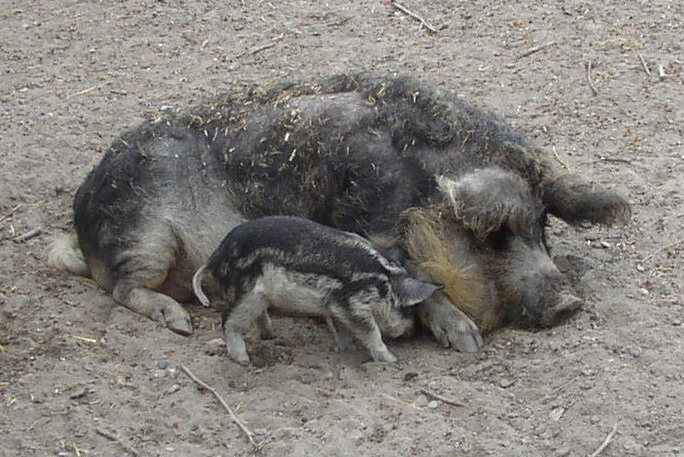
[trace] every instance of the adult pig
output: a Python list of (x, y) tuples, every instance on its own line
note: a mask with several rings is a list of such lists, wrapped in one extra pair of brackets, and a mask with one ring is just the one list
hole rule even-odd
[(408, 252), (407, 265), (428, 280), (445, 284), (445, 292), (438, 292), (417, 308), (421, 320), (443, 344), (467, 351), (477, 350), (483, 344), (477, 327), (457, 306), (462, 306), (484, 326), (501, 325), (510, 315), (525, 315), (534, 322), (551, 323), (581, 305), (551, 261), (545, 244), (544, 226), (549, 213), (574, 225), (615, 223), (629, 218), (629, 205), (622, 197), (575, 175), (558, 172), (549, 156), (502, 121), (460, 100), (456, 95), (408, 77), (378, 76), (363, 73), (260, 88), (235, 89), (188, 110), (159, 116), (120, 136), (78, 190), (74, 202), (74, 219), (77, 237), (56, 242), (51, 257), (53, 264), (77, 273), (87, 272), (120, 303), (185, 335), (192, 331), (189, 316), (179, 302), (191, 298), (191, 278), (230, 229), (246, 219), (281, 214), (300, 216), (381, 242), (398, 252)]

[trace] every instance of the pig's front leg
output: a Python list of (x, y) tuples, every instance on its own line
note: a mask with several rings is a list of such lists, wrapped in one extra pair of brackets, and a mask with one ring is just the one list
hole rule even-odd
[(359, 323), (355, 323), (354, 326), (349, 328), (352, 334), (361, 342), (363, 346), (367, 348), (371, 355), (374, 361), (394, 363), (398, 360), (396, 356), (391, 353), (385, 344), (382, 339), (380, 330), (376, 323), (372, 320), (363, 324), (364, 329), (359, 327)]
[(453, 348), (462, 352), (478, 352), (483, 345), (483, 339), (477, 326), (470, 318), (453, 304), (443, 292), (437, 292), (417, 307), (418, 316), (422, 324), (428, 328), (442, 345)]

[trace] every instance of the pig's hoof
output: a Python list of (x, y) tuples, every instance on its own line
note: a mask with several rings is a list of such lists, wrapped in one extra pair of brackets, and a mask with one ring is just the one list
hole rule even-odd
[(177, 333), (186, 336), (191, 335), (193, 332), (191, 321), (189, 316), (178, 316), (171, 318), (165, 320), (165, 322), (168, 328)]
[(163, 324), (172, 331), (185, 336), (192, 334), (193, 330), (190, 318), (186, 311), (178, 304), (167, 299), (164, 297), (165, 302), (158, 305), (151, 317), (158, 322)]
[(459, 351), (472, 353), (480, 350), (484, 343), (480, 332), (476, 324), (464, 313), (453, 305), (449, 300), (444, 297), (439, 297), (436, 299), (428, 299), (419, 309), (419, 316), (422, 322), (433, 334), (440, 344), (446, 347), (451, 347)]
[(483, 339), (478, 328), (470, 319), (466, 317), (467, 321), (461, 321), (448, 323), (443, 323), (436, 329), (433, 328), (433, 332), (440, 343), (446, 347), (451, 347), (461, 352), (472, 353), (477, 352), (483, 347)]

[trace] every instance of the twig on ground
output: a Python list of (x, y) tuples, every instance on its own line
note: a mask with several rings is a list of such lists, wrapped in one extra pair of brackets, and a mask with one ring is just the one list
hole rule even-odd
[(269, 42), (253, 49), (248, 51), (244, 51), (236, 56), (236, 58), (240, 58), (249, 55), (255, 55), (258, 53), (271, 48), (275, 46), (279, 41), (283, 39), (284, 35), (283, 33)]
[(557, 43), (555, 41), (551, 41), (544, 44), (538, 45), (528, 49), (528, 50), (519, 55), (518, 58), (519, 59), (530, 56), (531, 55), (550, 46), (554, 45)]
[(592, 65), (591, 61), (588, 61), (586, 67), (587, 68), (586, 75), (587, 80), (588, 84), (592, 91), (595, 97), (598, 95), (598, 91), (596, 87), (594, 85), (592, 81), (591, 74)]
[(647, 63), (644, 58), (641, 54), (638, 54), (638, 58), (639, 58), (641, 63), (644, 70), (649, 76), (652, 74), (651, 71), (648, 66)]
[(409, 9), (405, 6), (398, 2), (394, 1), (388, 2), (395, 8), (405, 14), (415, 19), (420, 22), (422, 26), (423, 26), (428, 30), (433, 33), (438, 33), (439, 30), (434, 26), (428, 22), (421, 16)]
[(107, 84), (106, 82), (101, 84), (100, 84), (83, 90), (66, 96), (65, 98), (70, 98), (75, 97), (81, 95), (83, 95), (98, 89), (101, 88)]
[(381, 394), (381, 396), (387, 399), (407, 407), (409, 407), (417, 411), (423, 411), (423, 408), (420, 407), (408, 402), (402, 400), (387, 394)]
[(4, 221), (12, 217), (17, 210), (23, 205), (19, 204), (10, 210), (10, 212), (0, 217), (0, 223), (3, 223), (4, 225)]
[(24, 242), (42, 234), (43, 232), (41, 228), (36, 228), (29, 231), (15, 237), (13, 241), (20, 242)]
[(592, 453), (590, 457), (596, 457), (602, 452), (614, 441), (617, 431), (617, 425), (614, 425), (610, 432), (607, 436), (603, 443)]
[(552, 146), (552, 151), (555, 157), (558, 161), (566, 170), (570, 170), (570, 166), (559, 154), (555, 146)]
[(462, 407), (467, 406), (460, 402), (447, 398), (436, 393), (430, 391), (424, 388), (421, 388), (420, 391), (422, 394), (431, 399), (436, 400), (449, 405), (458, 407)]
[(232, 420), (247, 438), (255, 451), (259, 451), (260, 447), (255, 441), (253, 437), (253, 433), (241, 422), (232, 409), (215, 389), (210, 386), (198, 378), (190, 369), (183, 365), (181, 365), (181, 369), (196, 383), (201, 387), (210, 392), (214, 395), (229, 414)]
[(96, 428), (95, 431), (97, 434), (111, 441), (116, 443), (125, 450), (124, 451), (135, 457), (138, 457), (140, 454), (136, 450), (116, 436), (98, 428)]
[(618, 158), (614, 158), (600, 157), (600, 160), (604, 162), (613, 163), (624, 163), (630, 165), (633, 163), (630, 160), (626, 159)]
[(72, 334), (70, 336), (75, 339), (86, 342), (90, 343), (94, 343), (93, 344), (98, 342), (98, 340), (92, 338), (84, 337)]

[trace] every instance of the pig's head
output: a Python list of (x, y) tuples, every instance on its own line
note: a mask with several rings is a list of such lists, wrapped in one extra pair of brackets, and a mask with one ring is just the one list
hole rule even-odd
[(411, 257), (431, 280), (445, 284), (445, 291), (456, 305), (471, 316), (486, 331), (500, 326), (506, 321), (523, 319), (540, 325), (553, 325), (572, 313), (582, 305), (582, 301), (574, 295), (568, 282), (550, 258), (545, 237), (546, 211), (539, 198), (534, 196), (528, 184), (516, 174), (497, 168), (486, 168), (469, 173), (456, 180), (440, 177), (437, 184), (446, 197), (446, 205), (416, 211), (409, 215), (407, 245)]

